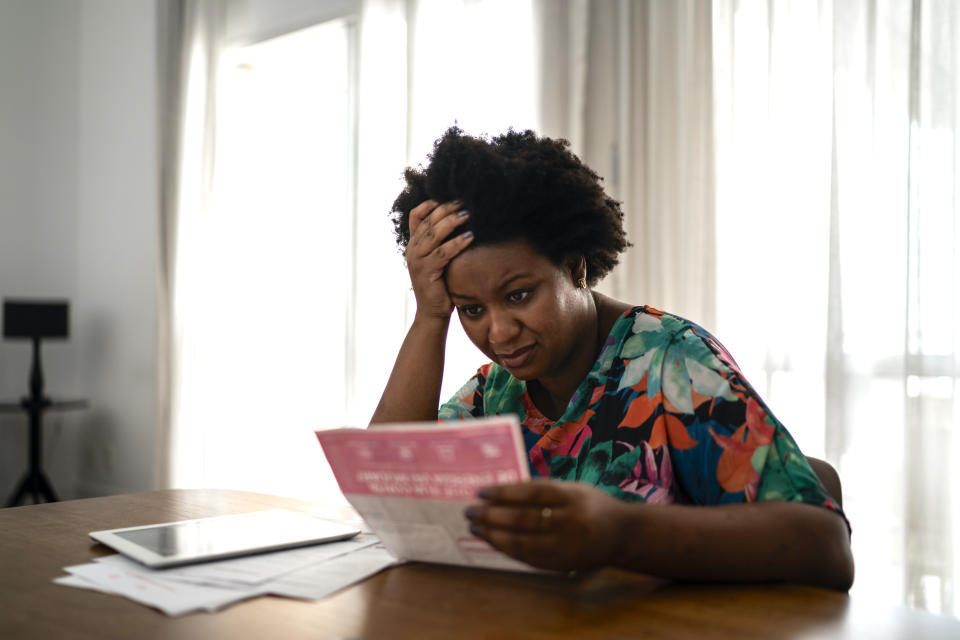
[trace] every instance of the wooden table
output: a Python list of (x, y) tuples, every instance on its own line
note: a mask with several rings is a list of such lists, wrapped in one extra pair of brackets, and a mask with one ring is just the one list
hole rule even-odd
[(172, 490), (0, 509), (0, 638), (205, 638), (559, 638), (840, 638), (960, 638), (960, 621), (904, 608), (873, 607), (868, 603), (853, 602), (847, 595), (811, 588), (780, 585), (719, 586), (679, 585), (635, 574), (608, 570), (577, 580), (416, 564), (394, 567), (322, 601), (311, 602), (263, 596), (212, 614), (202, 613), (173, 618), (124, 598), (52, 584), (65, 566), (84, 563), (110, 551), (87, 538), (88, 531), (280, 507), (322, 514), (322, 508), (308, 502), (244, 492), (216, 490)]

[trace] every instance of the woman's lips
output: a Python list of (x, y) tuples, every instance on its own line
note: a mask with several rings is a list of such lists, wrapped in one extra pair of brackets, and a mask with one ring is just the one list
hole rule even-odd
[(522, 367), (528, 362), (530, 358), (535, 345), (530, 345), (509, 353), (498, 353), (497, 355), (503, 365), (508, 368), (515, 369)]

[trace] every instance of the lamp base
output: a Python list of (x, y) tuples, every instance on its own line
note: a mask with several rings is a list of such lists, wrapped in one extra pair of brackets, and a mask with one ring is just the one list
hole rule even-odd
[(18, 506), (21, 501), (25, 499), (28, 493), (32, 494), (35, 505), (41, 503), (41, 496), (48, 502), (54, 502), (58, 501), (46, 476), (38, 469), (31, 469), (24, 476), (17, 489), (8, 502), (6, 506), (11, 507)]

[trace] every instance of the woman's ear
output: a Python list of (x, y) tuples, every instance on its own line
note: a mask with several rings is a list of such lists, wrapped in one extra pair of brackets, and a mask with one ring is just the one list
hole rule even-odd
[(567, 262), (567, 267), (573, 282), (578, 288), (587, 288), (587, 270), (585, 258), (582, 254), (570, 258)]

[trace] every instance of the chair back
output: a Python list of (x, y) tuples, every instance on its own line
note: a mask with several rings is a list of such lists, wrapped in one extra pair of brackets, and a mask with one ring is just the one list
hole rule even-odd
[(839, 475), (833, 466), (825, 460), (807, 456), (808, 462), (824, 487), (837, 504), (842, 508), (842, 489)]

